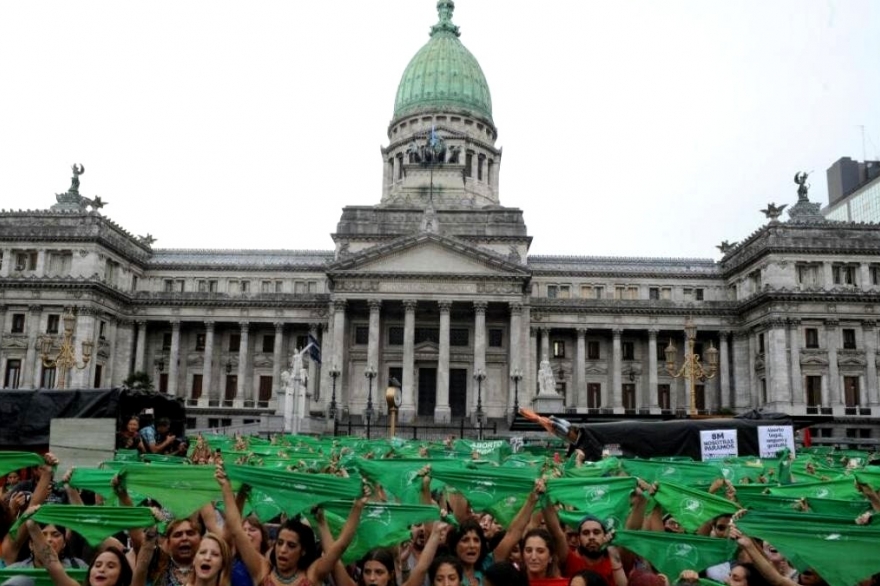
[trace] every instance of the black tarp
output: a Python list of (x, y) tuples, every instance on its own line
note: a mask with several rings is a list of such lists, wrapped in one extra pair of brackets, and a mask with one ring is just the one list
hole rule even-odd
[(185, 408), (181, 400), (160, 393), (126, 389), (77, 389), (71, 390), (0, 390), (0, 449), (37, 449), (49, 446), (50, 421), (54, 418), (111, 418), (117, 420), (118, 430), (130, 416), (139, 414), (146, 408), (154, 408), (155, 418), (168, 417), (172, 422), (172, 431), (182, 436), (185, 425)]
[(688, 456), (696, 460), (701, 460), (701, 431), (718, 430), (737, 430), (738, 451), (741, 456), (756, 456), (760, 454), (758, 435), (758, 427), (792, 425), (792, 421), (784, 415), (775, 414), (771, 417), (762, 414), (761, 419), (739, 418), (695, 419), (660, 421), (628, 421), (588, 424), (579, 427), (579, 435), (575, 447), (584, 450), (588, 460), (596, 460), (602, 457), (603, 450), (610, 446), (618, 447), (624, 457)]

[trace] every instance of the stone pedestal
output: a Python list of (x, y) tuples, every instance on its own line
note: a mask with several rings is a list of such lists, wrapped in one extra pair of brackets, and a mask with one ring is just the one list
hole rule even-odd
[(406, 406), (404, 405), (399, 408), (398, 415), (398, 423), (408, 423), (414, 420), (416, 416), (416, 409), (414, 405)]
[(449, 405), (435, 405), (434, 422), (438, 424), (448, 424), (451, 420), (451, 409)]
[(552, 414), (563, 413), (564, 409), (564, 399), (561, 395), (554, 393), (549, 393), (543, 394), (539, 393), (533, 400), (534, 411), (540, 414), (547, 413)]

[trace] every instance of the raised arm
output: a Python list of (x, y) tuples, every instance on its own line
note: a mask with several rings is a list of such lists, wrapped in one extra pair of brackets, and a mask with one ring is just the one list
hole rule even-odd
[(260, 584), (264, 581), (270, 570), (270, 564), (253, 545), (244, 530), (241, 514), (236, 503), (236, 499), (228, 479), (222, 466), (217, 465), (215, 475), (223, 495), (226, 526), (231, 534), (237, 550), (255, 583)]
[[(535, 480), (534, 486), (520, 510), (511, 522), (504, 536), (493, 551), (493, 555), (494, 559), (500, 561), (507, 560), (512, 550), (522, 537), (531, 518), (535, 508), (540, 498), (544, 493), (546, 489), (544, 479), (540, 478)], [(563, 544), (566, 542), (563, 538)]]
[(53, 480), (55, 468), (59, 462), (58, 458), (54, 456), (51, 452), (47, 452), (44, 456), (44, 464), (40, 466), (40, 476), (31, 498), (30, 506), (34, 507), (45, 503), (49, 495), (51, 488), (51, 484)]
[(158, 530), (154, 527), (144, 532), (144, 541), (138, 552), (133, 574), (131, 586), (146, 586), (150, 567), (155, 551), (158, 538)]
[(354, 501), (348, 517), (337, 539), (324, 548), (323, 554), (308, 567), (307, 574), (310, 584), (322, 584), (327, 576), (331, 573), (335, 564), (341, 557), (345, 550), (350, 544), (355, 534), (364, 507), (369, 499), (370, 493), (369, 488), (364, 485), (365, 495)]
[[(48, 573), (53, 583), (57, 586), (78, 586), (77, 582), (67, 574), (55, 551), (48, 543), (42, 533), (38, 524), (30, 519), (24, 522), (32, 542), (34, 555), (39, 560)], [(39, 507), (30, 507), (27, 512), (28, 514), (36, 511)]]
[(736, 527), (734, 523), (731, 523), (730, 530), (730, 537), (736, 539), (738, 544), (749, 556), (752, 562), (755, 567), (767, 581), (772, 586), (798, 586), (798, 583), (779, 573), (771, 562), (766, 557), (762, 549), (758, 547), (752, 539), (744, 534)]
[[(29, 537), (27, 531), (18, 531), (14, 538), (10, 532), (4, 536), (0, 548), (2, 552), (2, 560), (6, 565), (10, 565), (16, 562), (20, 550), (24, 545)], [(27, 506), (26, 500), (26, 496), (24, 492), (18, 492), (9, 499), (9, 505), (12, 519), (16, 519), (19, 515)]]
[[(412, 570), (407, 580), (402, 586), (421, 586), (424, 582), (431, 564), (435, 556), (440, 543), (441, 537), (449, 526), (443, 522), (434, 522), (431, 534), (424, 547), (416, 565)], [(336, 586), (342, 586), (338, 582)]]
[(69, 504), (76, 505), (82, 505), (84, 504), (79, 491), (70, 485), (70, 480), (73, 474), (75, 467), (70, 467), (62, 478), (62, 485), (64, 488), (68, 497)]

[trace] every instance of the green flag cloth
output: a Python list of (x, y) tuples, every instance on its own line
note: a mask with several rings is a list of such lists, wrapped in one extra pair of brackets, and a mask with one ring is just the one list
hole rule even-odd
[(117, 461), (131, 462), (134, 461), (140, 461), (140, 452), (137, 450), (133, 450), (120, 449), (115, 452), (113, 459)]
[(87, 490), (95, 493), (101, 496), (107, 501), (116, 502), (116, 495), (114, 489), (111, 484), (112, 479), (116, 476), (117, 472), (113, 470), (109, 470), (90, 468), (77, 468), (74, 469), (70, 479), (70, 486), (80, 490)]
[(670, 481), (676, 483), (692, 486), (708, 486), (715, 480), (723, 476), (717, 467), (699, 463), (683, 461), (662, 461), (631, 459), (623, 459), (621, 463), (626, 472), (633, 476), (638, 477), (650, 483)]
[(880, 467), (874, 466), (870, 466), (858, 471), (853, 475), (860, 483), (867, 484), (875, 490), (880, 490)]
[(229, 479), (250, 485), (252, 489), (248, 500), (256, 510), (260, 501), (268, 497), (283, 511), (289, 515), (293, 516), (335, 499), (355, 499), (362, 495), (362, 479), (358, 476), (345, 478), (324, 474), (311, 474), (230, 464), (224, 467)]
[(35, 466), (39, 466), (45, 463), (44, 458), (35, 453), (29, 452), (19, 452), (14, 451), (10, 452), (0, 452), (0, 475), (4, 475), (10, 472)]
[[(29, 517), (41, 523), (48, 523), (60, 525), (77, 532), (92, 546), (98, 545), (105, 539), (123, 530), (154, 526), (157, 522), (149, 507), (129, 507), (65, 505), (45, 504)], [(28, 517), (24, 516), (18, 519), (10, 530), (13, 534)]]
[[(375, 502), (368, 502), (364, 507), (354, 538), (344, 553), (342, 559), (347, 564), (356, 561), (372, 548), (395, 546), (411, 538), (410, 525), (425, 522), (440, 520), (440, 511), (435, 505), (415, 505)], [(329, 501), (322, 506), (328, 523), (334, 536), (338, 535), (348, 516), (352, 505), (351, 501), (337, 501)]]
[(621, 460), (615, 457), (608, 457), (595, 462), (586, 462), (580, 466), (576, 466), (572, 457), (565, 462), (563, 475), (566, 477), (595, 477), (615, 475), (621, 470)]
[(781, 486), (768, 486), (770, 494), (780, 496), (793, 496), (811, 498), (831, 498), (843, 500), (863, 500), (863, 495), (856, 489), (854, 479), (850, 477), (846, 477), (833, 480), (814, 482), (804, 482)]
[(661, 573), (665, 574), (673, 584), (682, 571), (688, 569), (699, 572), (711, 566), (735, 559), (737, 544), (734, 540), (683, 534), (675, 534), (652, 531), (635, 531), (619, 530), (615, 534), (612, 544), (625, 548), (647, 559)]
[(185, 457), (162, 454), (151, 454), (147, 453), (142, 456), (142, 461), (147, 462), (151, 462), (167, 464), (171, 464), (186, 465), (190, 464), (189, 460)]
[(446, 462), (433, 464), (431, 473), (432, 478), (456, 489), (465, 496), (475, 511), (485, 511), (498, 501), (510, 496), (526, 494), (533, 489), (539, 471), (535, 468), (513, 469), (479, 466), (470, 463), (464, 468), (457, 464), (453, 466)]
[(811, 512), (821, 515), (845, 517), (852, 520), (863, 513), (867, 511), (871, 510), (871, 504), (866, 500), (861, 501), (834, 499), (810, 498), (806, 499)]
[[(6, 580), (15, 576), (25, 576), (34, 580), (34, 586), (54, 586), (52, 579), (45, 568), (0, 568), (0, 583), (6, 582)], [(82, 584), (87, 583), (88, 568), (66, 568), (65, 573), (78, 583)]]
[(735, 503), (701, 490), (670, 482), (660, 482), (653, 498), (689, 532), (694, 532), (704, 523), (721, 514), (734, 514), (739, 508)]
[[(155, 463), (149, 464), (128, 463), (123, 467), (120, 476), (127, 490), (136, 493), (150, 497), (158, 501), (161, 506), (169, 511), (177, 518), (187, 517), (206, 504), (221, 498), (220, 488), (214, 477), (214, 466), (187, 466)], [(238, 483), (233, 483), (233, 489), (237, 491)]]
[(509, 442), (502, 440), (485, 440), (481, 441), (460, 439), (455, 441), (452, 448), (457, 452), (465, 454), (479, 453), (482, 458), (493, 460), (500, 463), (508, 456), (512, 453)]
[(875, 527), (801, 521), (795, 522), (778, 520), (763, 514), (749, 512), (737, 521), (737, 527), (747, 535), (768, 541), (788, 558), (796, 568), (812, 568), (831, 586), (852, 586), (880, 571), (880, 558), (878, 546), (880, 542), (880, 528)]
[[(404, 503), (420, 504), (421, 480), (417, 473), (426, 465), (430, 465), (433, 461), (422, 459), (393, 459), (369, 460), (362, 458), (356, 458), (351, 462), (355, 469), (372, 482), (380, 484), (390, 496), (395, 498)], [(439, 488), (442, 484), (432, 478), (432, 488)]]
[(736, 498), (745, 508), (760, 511), (797, 511), (801, 505), (805, 500), (798, 497), (790, 496), (778, 496), (738, 490)]
[(547, 480), (546, 485), (548, 498), (555, 503), (561, 503), (567, 507), (572, 507), (581, 513), (581, 517), (588, 513), (606, 521), (606, 526), (612, 520), (610, 527), (623, 527), (630, 508), (629, 497), (636, 484), (635, 478), (629, 477), (613, 477), (611, 478), (555, 478)]

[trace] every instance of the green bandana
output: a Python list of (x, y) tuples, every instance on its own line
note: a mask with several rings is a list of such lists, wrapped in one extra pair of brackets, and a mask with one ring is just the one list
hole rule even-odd
[[(121, 531), (133, 528), (141, 528), (153, 526), (157, 521), (148, 507), (123, 507), (45, 504), (29, 517), (38, 522), (60, 525), (79, 533), (90, 545), (95, 546), (99, 544), (105, 539)], [(20, 517), (9, 531), (13, 534), (28, 517)]]
[(0, 476), (4, 475), (10, 472), (41, 465), (45, 463), (44, 458), (32, 452), (0, 452)]
[[(177, 518), (184, 518), (197, 511), (204, 505), (221, 498), (221, 492), (214, 475), (215, 469), (210, 466), (187, 466), (168, 464), (142, 464), (130, 463), (125, 465), (120, 474), (126, 488), (130, 493), (136, 493), (150, 497), (158, 501), (161, 506), (169, 511)], [(233, 490), (237, 490), (238, 483), (233, 483)]]
[(224, 467), (230, 480), (248, 484), (252, 488), (248, 502), (259, 512), (260, 502), (269, 498), (280, 511), (284, 511), (289, 516), (294, 516), (329, 501), (337, 499), (355, 499), (362, 495), (362, 480), (358, 477), (345, 478), (324, 474), (311, 474), (230, 464)]
[(114, 489), (111, 484), (112, 479), (116, 476), (117, 472), (113, 470), (108, 470), (89, 468), (75, 468), (70, 479), (70, 486), (80, 490), (87, 490), (96, 493), (102, 497), (108, 502), (116, 502), (116, 495)]
[[(361, 458), (355, 458), (350, 464), (370, 481), (381, 485), (389, 496), (397, 499), (401, 502), (411, 504), (419, 504), (421, 492), (421, 478), (417, 474), (424, 466), (433, 463), (429, 460), (421, 459), (395, 459), (369, 460)], [(442, 484), (432, 479), (433, 488), (439, 488)]]
[[(6, 580), (15, 576), (25, 576), (34, 580), (34, 586), (54, 586), (52, 579), (45, 568), (0, 568), (0, 583), (6, 582)], [(88, 568), (65, 568), (65, 573), (78, 583), (83, 584), (87, 583)]]
[(708, 486), (715, 480), (723, 476), (717, 467), (700, 463), (681, 461), (663, 461), (628, 459), (623, 459), (622, 464), (627, 473), (642, 479), (650, 483), (657, 482), (673, 482), (690, 486)]
[(605, 521), (606, 526), (610, 528), (623, 527), (630, 508), (629, 500), (630, 494), (636, 485), (635, 479), (630, 477), (617, 477), (613, 478), (556, 478), (546, 481), (548, 499), (555, 503), (561, 503), (567, 507), (573, 507), (577, 511), (581, 518), (587, 514), (591, 514)]
[(515, 496), (526, 494), (532, 490), (539, 471), (535, 468), (521, 469), (492, 468), (485, 466), (476, 466), (472, 463), (468, 463), (467, 468), (462, 468), (458, 465), (452, 466), (447, 463), (433, 464), (431, 474), (433, 478), (460, 491), (467, 499), (475, 511), (484, 511), (489, 509), (492, 505), (508, 496)]
[(704, 491), (669, 482), (661, 482), (653, 498), (689, 532), (694, 532), (706, 522), (721, 514), (733, 514), (738, 510), (738, 506), (732, 502)]
[(651, 531), (634, 531), (620, 530), (615, 533), (613, 544), (627, 549), (647, 559), (661, 573), (666, 574), (672, 582), (684, 570), (689, 569), (699, 572), (709, 567), (735, 558), (737, 546), (735, 540)]
[(880, 571), (880, 557), (877, 552), (880, 541), (880, 529), (875, 527), (801, 521), (793, 522), (786, 520), (782, 521), (765, 515), (749, 512), (738, 521), (736, 526), (746, 534), (769, 541), (798, 568), (812, 568), (831, 586), (851, 586)]
[(769, 486), (769, 494), (780, 496), (791, 496), (813, 498), (830, 498), (842, 500), (863, 500), (863, 496), (855, 487), (854, 479), (850, 477), (845, 477), (832, 480), (813, 482), (804, 482), (783, 486)]

